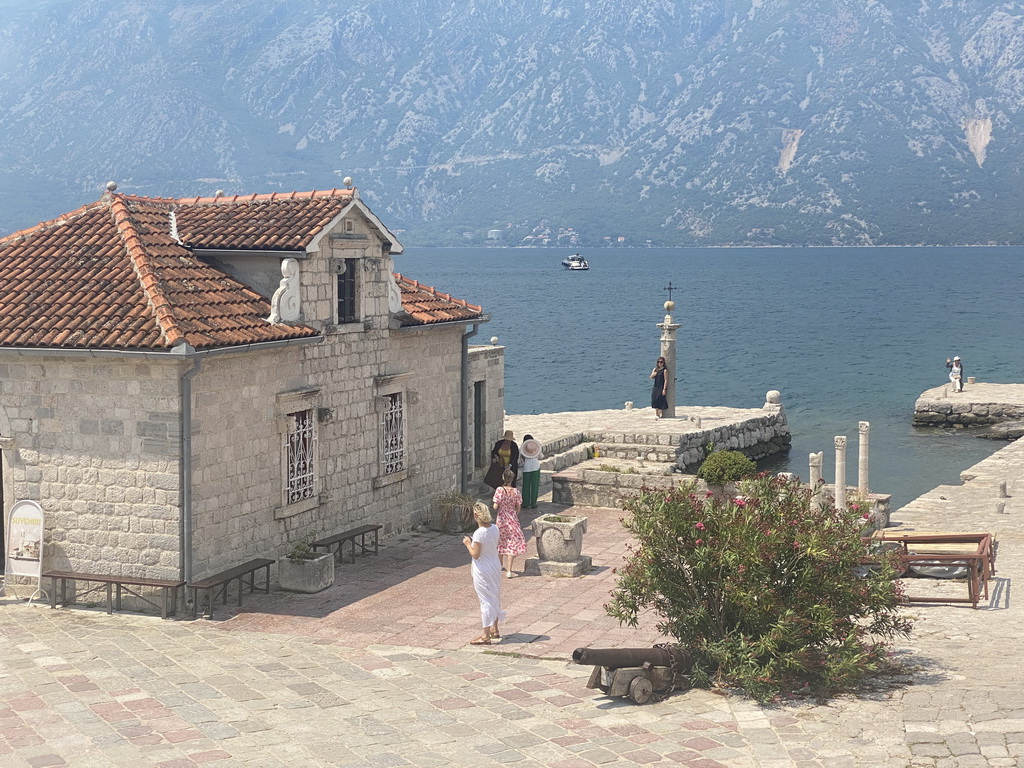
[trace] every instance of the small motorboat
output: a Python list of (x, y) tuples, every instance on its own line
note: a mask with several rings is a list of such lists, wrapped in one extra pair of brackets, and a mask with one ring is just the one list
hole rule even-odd
[(589, 270), (589, 264), (587, 260), (579, 254), (575, 254), (570, 256), (569, 256), (561, 262), (564, 268), (570, 270)]

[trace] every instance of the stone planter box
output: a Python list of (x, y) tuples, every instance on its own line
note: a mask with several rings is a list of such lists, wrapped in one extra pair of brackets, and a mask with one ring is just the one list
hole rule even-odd
[(526, 572), (532, 574), (566, 576), (578, 576), (590, 570), (592, 566), (591, 557), (582, 555), (583, 537), (587, 529), (587, 517), (551, 514), (540, 516), (533, 521), (532, 527), (539, 557), (527, 559)]
[(281, 589), (288, 591), (304, 593), (314, 593), (322, 591), (333, 585), (335, 574), (335, 562), (333, 553), (325, 553), (314, 558), (302, 560), (292, 560), (285, 557), (278, 560), (279, 581)]

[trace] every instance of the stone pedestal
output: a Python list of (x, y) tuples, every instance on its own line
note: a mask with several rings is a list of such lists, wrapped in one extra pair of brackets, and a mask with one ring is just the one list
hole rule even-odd
[(566, 563), (551, 561), (542, 561), (538, 558), (530, 558), (526, 560), (524, 571), (526, 575), (535, 575), (561, 577), (577, 577), (583, 575), (592, 569), (592, 558), (588, 556), (581, 556), (578, 560)]
[(666, 393), (668, 408), (663, 411), (663, 417), (672, 418), (676, 417), (676, 333), (681, 325), (673, 322), (671, 313), (675, 305), (673, 301), (667, 301), (664, 305), (666, 312), (663, 323), (656, 324), (662, 332), (660, 342), (660, 351), (666, 362)]

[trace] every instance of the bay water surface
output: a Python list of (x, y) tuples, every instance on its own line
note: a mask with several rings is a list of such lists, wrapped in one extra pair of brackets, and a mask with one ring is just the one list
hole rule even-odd
[(966, 374), (987, 382), (1024, 382), (1024, 338), (1022, 334), (1024, 248), (916, 248), (595, 249), (582, 251), (592, 269), (570, 273), (559, 265), (568, 250), (487, 248), (442, 249), (410, 248), (395, 260), (395, 271), (483, 307), (492, 318), (471, 341), (486, 344), (493, 335), (506, 347), (505, 408), (511, 414), (620, 408), (631, 399), (639, 408), (651, 405), (649, 373), (659, 353), (667, 283), (672, 282), (677, 324), (677, 412), (685, 414), (687, 404), (760, 408), (767, 390), (780, 390), (794, 440), (788, 456), (761, 467), (808, 477), (808, 453), (825, 451), (824, 477), (834, 478), (834, 435), (847, 435), (848, 483), (856, 485), (858, 420), (870, 421), (870, 489), (893, 494), (893, 510), (939, 484), (957, 484), (960, 472), (1006, 444), (974, 437), (970, 431), (911, 428), (914, 401), (924, 390), (948, 382), (945, 358), (962, 355)]

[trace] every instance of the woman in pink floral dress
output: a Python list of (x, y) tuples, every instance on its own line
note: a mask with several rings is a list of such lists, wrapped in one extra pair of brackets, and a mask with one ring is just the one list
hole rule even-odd
[(522, 502), (521, 492), (512, 485), (516, 477), (510, 469), (506, 469), (502, 476), (502, 485), (496, 489), (493, 499), (500, 536), (497, 550), (508, 579), (513, 577), (512, 564), (515, 556), (525, 554), (526, 550), (525, 538), (520, 524), (518, 515)]

